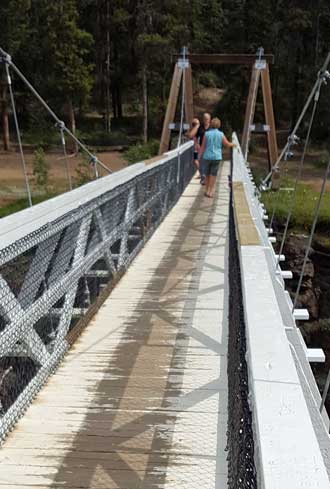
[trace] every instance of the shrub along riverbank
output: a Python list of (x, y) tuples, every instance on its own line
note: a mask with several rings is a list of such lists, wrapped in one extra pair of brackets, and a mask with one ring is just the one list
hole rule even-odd
[[(298, 183), (292, 216), (290, 222), (290, 228), (297, 230), (307, 231), (311, 228), (317, 203), (319, 196), (319, 192), (315, 190), (308, 185), (303, 183)], [(264, 203), (268, 213), (271, 217), (275, 206), (275, 214), (276, 222), (280, 225), (284, 225), (286, 221), (289, 209), (291, 205), (292, 195), (294, 184), (294, 180), (286, 178), (281, 181), (279, 190), (272, 190), (262, 193), (262, 202)], [(328, 232), (330, 228), (330, 192), (325, 192), (322, 199), (317, 225), (318, 232)]]

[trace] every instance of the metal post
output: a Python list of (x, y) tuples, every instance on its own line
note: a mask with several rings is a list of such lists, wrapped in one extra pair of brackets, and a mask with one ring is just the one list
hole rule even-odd
[(321, 80), (318, 89), (315, 94), (314, 103), (312, 113), (310, 120), (307, 134), (304, 146), (304, 149), (302, 154), (298, 171), (296, 177), (292, 196), (287, 217), (284, 231), (279, 252), (276, 266), (276, 270), (278, 269), (286, 238), (294, 207), (295, 202), (295, 198), (299, 182), (301, 178), (308, 146), (310, 138), (312, 128), (319, 99), (320, 89), (322, 82)]
[(56, 126), (58, 126), (60, 130), (60, 134), (61, 142), (63, 150), (64, 157), (65, 163), (65, 167), (70, 190), (72, 190), (72, 181), (69, 167), (67, 153), (66, 148), (66, 144), (64, 131), (64, 127), (65, 125), (63, 121), (61, 121), (61, 124), (56, 124)]
[(31, 192), (28, 178), (26, 164), (22, 144), (20, 130), (17, 115), (15, 101), (12, 86), (11, 78), (9, 70), (10, 59), (9, 55), (4, 59), (5, 67), (9, 89), (14, 120), (19, 148), (21, 161), (24, 177), (26, 189), (28, 198), (29, 206), (32, 207), (33, 205)]
[(330, 157), (329, 159), (327, 167), (324, 177), (321, 190), (319, 196), (314, 215), (314, 218), (305, 254), (303, 265), (298, 284), (293, 304), (292, 313), (296, 307), (296, 306), (302, 283), (304, 272), (307, 262), (308, 257), (312, 242), (318, 218), (320, 208), (322, 199), (325, 189), (330, 169)]
[(317, 79), (308, 98), (295, 126), (288, 138), (287, 142), (277, 160), (271, 170), (261, 183), (260, 188), (262, 190), (266, 190), (268, 182), (271, 178), (273, 173), (278, 167), (283, 157), (288, 151), (292, 143), (296, 137), (296, 133), (299, 128), (302, 121), (315, 95), (319, 88), (320, 81), (325, 82), (330, 76), (329, 71), (328, 73), (327, 68), (330, 62), (330, 52), (329, 52), (323, 65), (320, 71), (319, 71)]
[(86, 152), (89, 156), (95, 160), (97, 164), (104, 168), (109, 174), (113, 172), (105, 165), (93, 154), (89, 150), (63, 123), (40, 95), (23, 74), (12, 61), (10, 56), (0, 47), (0, 58), (7, 59), (9, 60), (7, 62), (29, 89), (38, 100), (52, 117), (58, 125), (63, 124), (63, 129), (77, 144), (80, 148)]
[(324, 389), (320, 406), (320, 411), (321, 413), (325, 404), (326, 398), (329, 390), (330, 382), (330, 369), (329, 369), (327, 377), (326, 382)]

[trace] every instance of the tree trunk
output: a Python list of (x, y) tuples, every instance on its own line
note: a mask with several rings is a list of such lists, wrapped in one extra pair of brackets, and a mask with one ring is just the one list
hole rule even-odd
[(122, 102), (121, 89), (118, 83), (117, 86), (117, 106), (118, 118), (122, 118), (123, 117)]
[(116, 120), (118, 117), (117, 104), (117, 100), (116, 89), (113, 83), (112, 85), (111, 90), (112, 98), (112, 102), (113, 116)]
[[(76, 129), (76, 125), (74, 109), (72, 99), (68, 97), (67, 102), (67, 106), (68, 126), (69, 130), (75, 135)], [(76, 142), (72, 139), (70, 138), (68, 142), (68, 148), (70, 152), (76, 153), (78, 150), (78, 146)]]
[(315, 48), (314, 65), (315, 69), (317, 68), (318, 64), (319, 43), (320, 37), (320, 19), (321, 15), (320, 10), (320, 2), (319, 0), (317, 8), (316, 27), (316, 31)]
[(148, 102), (147, 81), (147, 72), (146, 65), (144, 62), (142, 69), (142, 77), (143, 99), (143, 139), (144, 143), (148, 143)]
[(111, 115), (110, 108), (111, 104), (110, 77), (111, 50), (110, 27), (110, 0), (107, 0), (106, 9), (107, 16), (106, 37), (106, 130), (109, 134), (111, 131)]
[(7, 86), (4, 82), (0, 84), (1, 88), (1, 119), (3, 138), (3, 147), (6, 152), (10, 149), (10, 145), (9, 122), (8, 114), (7, 97)]
[(300, 94), (300, 88), (301, 66), (301, 57), (300, 46), (298, 45), (296, 53), (296, 62), (294, 68), (294, 75), (293, 88), (292, 90), (293, 94), (293, 98), (291, 114), (291, 130), (295, 124), (298, 117), (299, 104)]

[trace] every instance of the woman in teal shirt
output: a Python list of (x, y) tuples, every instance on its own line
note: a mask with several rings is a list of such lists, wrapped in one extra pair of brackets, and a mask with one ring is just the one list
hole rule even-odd
[(237, 146), (229, 142), (223, 132), (219, 130), (222, 122), (217, 118), (213, 118), (211, 122), (211, 128), (205, 133), (202, 145), (199, 154), (199, 160), (200, 162), (202, 157), (204, 161), (204, 168), (206, 177), (205, 184), (206, 189), (205, 194), (206, 196), (211, 198), (214, 196), (215, 184), (219, 166), (222, 159), (222, 147), (223, 145), (230, 148)]

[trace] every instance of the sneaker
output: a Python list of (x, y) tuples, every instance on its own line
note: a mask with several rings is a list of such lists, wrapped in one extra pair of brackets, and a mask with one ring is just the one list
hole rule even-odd
[(203, 175), (200, 180), (200, 183), (201, 185), (205, 185), (205, 176)]

